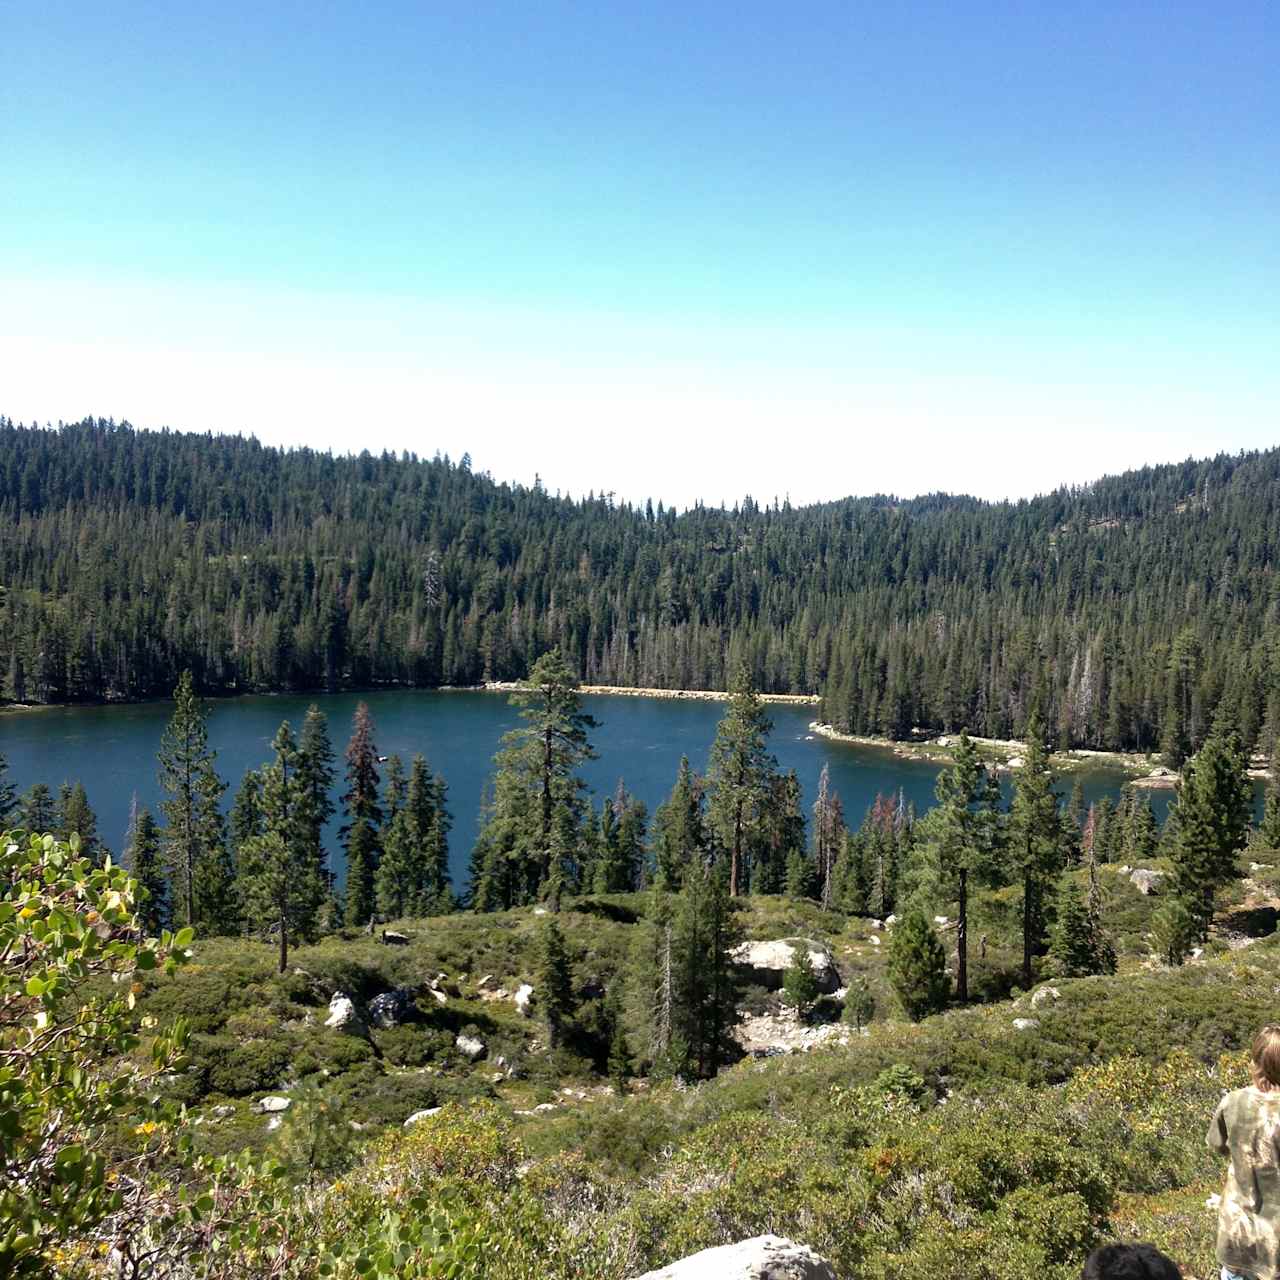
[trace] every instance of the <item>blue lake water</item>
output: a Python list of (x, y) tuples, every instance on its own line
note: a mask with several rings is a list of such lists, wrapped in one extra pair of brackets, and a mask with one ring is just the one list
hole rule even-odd
[[(410, 758), (419, 751), (447, 779), (454, 824), (450, 850), (455, 883), (462, 886), (476, 833), (482, 795), (502, 733), (518, 725), (518, 712), (497, 692), (396, 691), (318, 696), (269, 695), (220, 700), (209, 703), (209, 737), (221, 776), (229, 783), (227, 806), (243, 773), (270, 758), (269, 744), (282, 719), (299, 729), (308, 706), (314, 701), (326, 713), (339, 764), (356, 704), (363, 698), (373, 712), (379, 753)], [(161, 794), (156, 775), (156, 753), (173, 705), (157, 702), (120, 706), (61, 707), (0, 714), (0, 754), (7, 756), (11, 779), (21, 791), (39, 780), (55, 790), (64, 781), (82, 781), (98, 818), (101, 837), (116, 852), (122, 847), (132, 798), (158, 812)], [(652, 810), (669, 794), (682, 753), (702, 772), (724, 703), (591, 694), (584, 703), (601, 725), (591, 736), (599, 756), (582, 770), (596, 797), (611, 794), (619, 778)], [(772, 705), (767, 708), (775, 726), (769, 744), (782, 770), (795, 769), (804, 788), (806, 811), (812, 806), (822, 765), (830, 765), (831, 784), (843, 801), (847, 820), (856, 826), (879, 792), (901, 792), (921, 812), (932, 803), (938, 766), (895, 756), (890, 749), (833, 742), (810, 732), (814, 706)], [(1092, 767), (1066, 777), (1064, 791), (1080, 775), (1088, 801), (1118, 796), (1125, 777), (1115, 771)], [(1158, 817), (1163, 818), (1172, 792), (1149, 792)], [(337, 849), (336, 822), (329, 834), (331, 848)]]

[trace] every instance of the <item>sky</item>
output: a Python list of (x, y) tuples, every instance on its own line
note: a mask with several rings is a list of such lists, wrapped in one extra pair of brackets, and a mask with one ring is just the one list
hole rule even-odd
[(1274, 3), (817, 2), (469, 3), (66, 3), (0, 4), (0, 415), (44, 423), (100, 414), (151, 427), (252, 433), (268, 443), (451, 454), (500, 479), (671, 505), (941, 491), (1020, 497), (1148, 463), (1280, 444), (1280, 16)]

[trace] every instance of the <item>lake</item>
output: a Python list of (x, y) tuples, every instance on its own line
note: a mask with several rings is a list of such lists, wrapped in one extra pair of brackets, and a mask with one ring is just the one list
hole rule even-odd
[[(477, 830), (481, 798), (501, 736), (519, 721), (504, 694), (475, 691), (395, 691), (317, 696), (264, 695), (212, 701), (209, 705), (209, 738), (220, 774), (228, 782), (227, 807), (243, 774), (270, 758), (269, 742), (284, 718), (298, 731), (312, 701), (326, 713), (340, 762), (356, 705), (363, 697), (373, 714), (378, 752), (410, 758), (420, 751), (448, 783), (452, 816), (451, 861), (455, 886), (462, 887)], [(63, 781), (82, 781), (98, 818), (101, 838), (116, 852), (122, 848), (132, 797), (156, 813), (162, 796), (156, 778), (156, 753), (173, 704), (156, 702), (130, 705), (58, 707), (0, 714), (0, 753), (8, 758), (11, 779), (20, 792), (39, 780), (55, 791)], [(589, 694), (583, 702), (601, 726), (590, 736), (599, 756), (582, 770), (597, 799), (612, 792), (619, 778), (653, 811), (670, 792), (682, 753), (701, 772), (725, 705), (718, 702)], [(897, 757), (888, 749), (834, 742), (809, 732), (816, 707), (778, 704), (767, 707), (774, 726), (769, 745), (783, 770), (795, 769), (804, 788), (806, 813), (811, 813), (820, 771), (826, 763), (850, 825), (856, 826), (879, 792), (902, 792), (921, 812), (931, 805), (938, 766)], [(1088, 801), (1118, 796), (1125, 777), (1115, 771), (1093, 767), (1080, 772)], [(1150, 792), (1157, 816), (1162, 819), (1172, 792)], [(330, 848), (337, 850), (337, 821), (329, 831)]]

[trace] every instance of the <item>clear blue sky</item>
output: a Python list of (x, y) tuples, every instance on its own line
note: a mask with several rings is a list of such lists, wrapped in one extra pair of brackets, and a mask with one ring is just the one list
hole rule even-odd
[(5, 68), (0, 84), (0, 411), (29, 421), (112, 413), (144, 425), (249, 430), (270, 441), (466, 452), (496, 476), (681, 501), (954, 488), (994, 495), (1031, 492), (1148, 460), (1280, 443), (1280, 17), (1275, 3), (580, 4), (31, 4), (0, 9)]

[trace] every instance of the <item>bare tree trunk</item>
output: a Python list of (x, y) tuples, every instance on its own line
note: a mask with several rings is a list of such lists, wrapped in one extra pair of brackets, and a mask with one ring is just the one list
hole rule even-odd
[(958, 913), (957, 926), (957, 997), (961, 1003), (967, 1003), (968, 996), (967, 947), (967, 884), (968, 872), (967, 868), (962, 868), (959, 873)]

